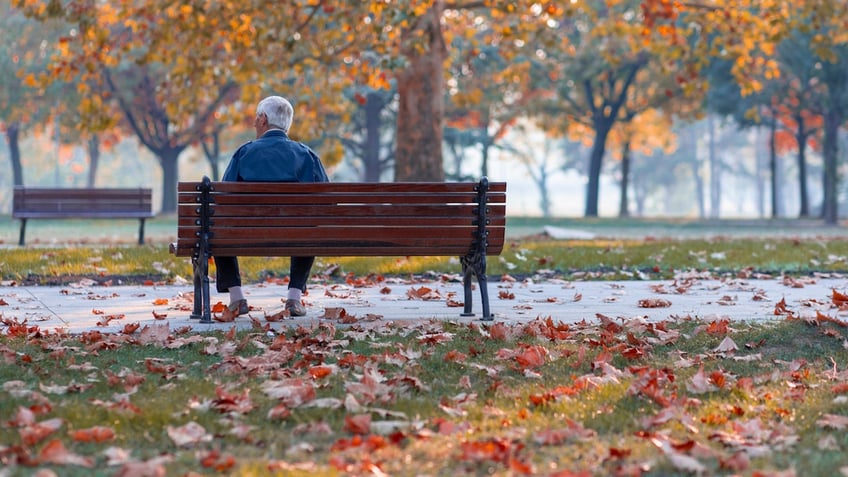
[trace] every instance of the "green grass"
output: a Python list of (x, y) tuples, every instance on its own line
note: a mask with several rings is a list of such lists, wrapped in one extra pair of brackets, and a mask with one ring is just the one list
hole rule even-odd
[[(713, 238), (636, 240), (632, 239), (559, 240), (539, 239), (515, 239), (507, 244), (499, 257), (489, 257), (487, 273), (496, 276), (510, 274), (517, 277), (536, 276), (569, 279), (667, 279), (682, 271), (702, 271), (718, 276), (800, 276), (818, 273), (848, 273), (848, 241), (837, 238), (820, 238), (805, 240), (779, 237), (767, 238)], [(146, 281), (167, 281), (192, 276), (189, 259), (169, 255), (166, 244), (139, 245), (104, 245), (0, 248), (0, 278), (25, 283), (55, 284), (86, 277), (99, 281), (111, 280), (115, 283)], [(456, 257), (319, 257), (312, 272), (342, 281), (346, 276), (391, 275), (459, 273), (461, 268)], [(244, 257), (240, 262), (245, 281), (254, 283), (287, 276), (289, 259), (285, 257)]]

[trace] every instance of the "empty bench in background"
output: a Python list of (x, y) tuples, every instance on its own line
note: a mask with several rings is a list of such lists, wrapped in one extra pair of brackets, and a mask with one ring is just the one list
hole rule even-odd
[(500, 255), (503, 248), (506, 218), (506, 183), (487, 181), (456, 183), (431, 182), (415, 183), (288, 183), (212, 182), (205, 176), (202, 182), (179, 182), (178, 187), (178, 237), (170, 251), (177, 256), (191, 257), (194, 270), (194, 310), (191, 317), (206, 323), (211, 322), (208, 264), (211, 256), (426, 256), (459, 256), (462, 265), (464, 292), (464, 316), (472, 316), (472, 276), (476, 278), (481, 292), (483, 320), (491, 320), (486, 277), (486, 255)]
[(27, 219), (136, 219), (140, 221), (138, 237), (138, 243), (143, 245), (145, 220), (154, 217), (152, 206), (152, 189), (146, 188), (51, 188), (15, 186), (13, 198), (12, 217), (21, 220), (19, 245), (24, 246)]

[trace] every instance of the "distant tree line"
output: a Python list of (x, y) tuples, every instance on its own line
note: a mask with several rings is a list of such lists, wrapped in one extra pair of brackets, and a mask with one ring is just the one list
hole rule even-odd
[[(841, 23), (848, 15), (846, 2), (810, 0), (796, 2), (639, 0), (560, 2), (521, 0), (403, 0), (394, 2), (282, 1), (274, 9), (255, 2), (176, 3), (164, 0), (125, 2), (57, 2), (49, 0), (0, 0), (3, 16), (0, 31), (0, 123), (7, 140), (14, 184), (24, 184), (20, 135), (52, 133), (62, 142), (84, 145), (89, 157), (88, 185), (96, 182), (98, 156), (122, 137), (134, 137), (155, 155), (162, 170), (162, 213), (175, 212), (179, 157), (189, 146), (202, 149), (216, 178), (231, 131), (245, 129), (257, 99), (268, 93), (283, 93), (296, 101), (298, 118), (293, 135), (318, 149), (329, 165), (341, 164), (364, 181), (461, 180), (488, 174), (494, 157), (511, 157), (523, 164), (540, 193), (540, 210), (549, 213), (556, 172), (576, 169), (586, 179), (584, 216), (598, 217), (602, 174), (617, 178), (620, 216), (642, 213), (656, 191), (688, 175), (701, 216), (717, 215), (722, 195), (721, 175), (750, 176), (772, 216), (782, 214), (780, 158), (792, 154), (800, 216), (837, 221), (845, 153), (838, 140), (848, 112), (848, 38)], [(734, 158), (721, 157), (732, 131), (757, 131), (767, 152)], [(821, 191), (821, 203), (811, 204), (810, 184)], [(473, 154), (481, 170), (471, 174), (465, 165)], [(821, 157), (821, 165), (811, 166), (810, 156)]]

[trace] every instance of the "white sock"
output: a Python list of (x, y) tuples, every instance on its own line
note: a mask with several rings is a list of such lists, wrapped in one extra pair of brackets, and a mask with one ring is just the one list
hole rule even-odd
[(302, 290), (301, 290), (297, 288), (289, 288), (288, 291), (287, 299), (300, 301), (302, 296)]
[(236, 286), (234, 287), (230, 287), (228, 290), (230, 298), (230, 303), (233, 303), (237, 301), (245, 298), (242, 290), (241, 286)]

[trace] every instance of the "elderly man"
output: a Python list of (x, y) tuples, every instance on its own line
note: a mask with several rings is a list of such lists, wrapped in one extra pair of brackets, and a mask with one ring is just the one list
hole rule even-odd
[[(269, 96), (257, 104), (255, 121), (256, 139), (241, 146), (234, 154), (223, 176), (223, 181), (274, 182), (329, 182), (328, 177), (318, 156), (307, 146), (289, 138), (288, 133), (293, 117), (293, 107), (285, 98), (278, 96)], [(216, 288), (219, 293), (229, 292), (230, 301), (228, 312), (233, 317), (248, 313), (249, 307), (242, 290), (237, 257), (215, 257), (217, 273)], [(301, 300), (315, 257), (291, 257), (290, 278), (285, 308), (292, 316), (304, 316), (306, 312)]]

